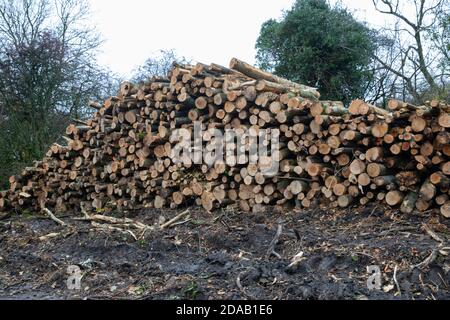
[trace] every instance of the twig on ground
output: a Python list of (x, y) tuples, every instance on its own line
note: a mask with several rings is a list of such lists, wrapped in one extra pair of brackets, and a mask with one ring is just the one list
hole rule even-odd
[(444, 240), (437, 235), (428, 225), (424, 224), (422, 224), (423, 228), (430, 237), (440, 243), (433, 250), (429, 256), (422, 262), (418, 264), (411, 267), (411, 269), (420, 268), (418, 269), (423, 269), (427, 267), (434, 262), (437, 258), (440, 251), (446, 249), (445, 247), (444, 249)]
[(376, 260), (376, 258), (372, 255), (362, 252), (354, 252), (354, 254), (364, 256), (369, 258), (373, 260)]
[(60, 232), (49, 233), (49, 234), (42, 236), (41, 235), (38, 239), (43, 242), (49, 240), (61, 237), (64, 238), (65, 238), (77, 232), (76, 227), (75, 229), (72, 225)]
[(85, 218), (89, 218), (89, 214), (87, 212), (84, 207), (84, 203), (81, 203), (80, 206), (81, 211), (83, 214)]
[(58, 224), (62, 226), (66, 226), (66, 223), (56, 217), (49, 209), (45, 208), (43, 208), (42, 211), (46, 213), (50, 218), (52, 220)]
[(291, 263), (287, 268), (290, 269), (296, 267), (304, 258), (303, 259), (304, 251), (300, 252), (295, 256), (292, 258)]
[(436, 241), (440, 243), (444, 243), (444, 240), (441, 239), (428, 225), (424, 224), (422, 224), (422, 225), (424, 229), (430, 237), (431, 237)]
[(240, 279), (243, 272), (239, 273), (237, 278), (236, 280), (236, 284), (241, 293), (248, 298), (253, 299), (255, 299), (252, 295), (248, 294), (242, 285), (241, 280), (242, 279)]
[(183, 221), (178, 222), (173, 224), (172, 227), (174, 227), (178, 226), (183, 225), (192, 221), (190, 218), (188, 219), (187, 219)]
[(75, 220), (82, 221), (91, 221), (104, 222), (109, 223), (115, 225), (120, 225), (137, 229), (153, 229), (152, 227), (144, 224), (140, 222), (127, 218), (116, 218), (108, 216), (95, 214), (96, 215), (88, 215), (87, 217), (79, 218), (74, 218)]
[(3, 220), (9, 218), (11, 215), (11, 213), (9, 212), (5, 213), (0, 214), (0, 220)]
[[(147, 230), (154, 230), (154, 228), (140, 222), (127, 218), (118, 218), (101, 215), (97, 214), (91, 215), (88, 214), (83, 205), (80, 206), (80, 207), (84, 217), (80, 218), (74, 218), (75, 220), (82, 221), (90, 221), (93, 226), (100, 229), (111, 231), (117, 231), (125, 234), (129, 234), (137, 241), (141, 238), (143, 238)], [(139, 238), (130, 230), (128, 229), (136, 229), (142, 232)], [(105, 222), (102, 224), (97, 222)]]
[(166, 223), (160, 226), (160, 229), (163, 230), (170, 227), (171, 226), (177, 222), (190, 213), (190, 211), (189, 209), (185, 211), (177, 215), (177, 216), (170, 220)]
[(417, 268), (421, 269), (425, 268), (431, 264), (435, 261), (438, 255), (438, 248), (437, 248), (432, 251), (432, 252), (424, 261), (416, 265), (414, 265), (410, 268), (414, 269)]
[(389, 233), (394, 232), (398, 232), (411, 231), (418, 230), (418, 227), (401, 227), (397, 228), (394, 228), (387, 230), (381, 232), (380, 235), (381, 236), (383, 237), (388, 235)]
[(109, 225), (104, 224), (100, 224), (96, 222), (92, 222), (92, 226), (96, 228), (105, 230), (110, 231), (116, 231), (125, 234), (129, 234), (136, 240), (134, 241), (138, 241), (138, 239), (134, 233), (130, 230), (126, 230), (116, 227)]
[(270, 258), (271, 255), (274, 255), (280, 259), (281, 259), (281, 257), (275, 250), (275, 246), (276, 246), (283, 231), (283, 222), (280, 218), (280, 220), (278, 220), (278, 227), (275, 236), (271, 242), (267, 251), (267, 258)]
[(393, 277), (393, 279), (397, 288), (397, 291), (400, 297), (401, 297), (401, 289), (398, 282), (397, 277), (398, 266), (396, 265), (395, 265)]
[(39, 237), (40, 242), (41, 241), (45, 241), (55, 238), (59, 237), (62, 234), (60, 233), (50, 233), (50, 234), (43, 236)]

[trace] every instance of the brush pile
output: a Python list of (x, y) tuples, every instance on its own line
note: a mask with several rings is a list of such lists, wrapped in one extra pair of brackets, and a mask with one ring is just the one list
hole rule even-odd
[[(295, 207), (309, 208), (320, 205), (344, 208), (376, 201), (398, 208), (404, 213), (435, 209), (450, 218), (450, 104), (432, 100), (422, 107), (395, 100), (389, 102), (389, 111), (358, 100), (353, 101), (348, 108), (338, 101), (322, 101), (316, 89), (295, 83), (255, 68), (234, 58), (228, 68), (214, 64), (174, 65), (167, 78), (156, 78), (137, 86), (127, 82), (122, 83), (118, 95), (101, 103), (91, 102), (90, 106), (96, 109), (94, 117), (86, 122), (78, 120), (66, 129), (65, 145), (53, 144), (43, 160), (24, 170), (21, 175), (10, 178), (10, 190), (0, 193), (0, 210), (28, 208), (51, 208), (59, 212), (76, 209), (83, 203), (96, 210), (177, 207), (198, 204), (209, 210), (235, 204), (245, 211), (262, 211), (268, 204), (282, 210)], [(224, 159), (216, 159), (211, 155), (220, 141), (214, 134), (215, 129), (224, 133), (231, 128), (237, 137), (227, 141)], [(178, 135), (173, 135), (175, 129), (183, 129), (183, 138), (194, 133), (194, 123), (201, 123), (201, 135), (188, 144)], [(256, 142), (251, 139), (252, 134), (259, 137), (260, 145), (268, 146), (266, 153), (252, 160), (252, 149)], [(194, 155), (198, 148), (203, 149), (200, 159), (184, 154), (180, 157), (173, 157), (182, 146)], [(264, 167), (280, 164), (276, 174), (266, 175)], [(269, 143), (267, 132), (280, 141), (276, 149)]]

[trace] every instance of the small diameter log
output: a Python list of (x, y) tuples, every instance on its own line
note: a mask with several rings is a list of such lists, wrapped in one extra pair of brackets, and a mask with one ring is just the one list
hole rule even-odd
[(358, 180), (357, 180), (359, 185), (365, 187), (369, 186), (371, 183), (371, 179), (367, 173), (363, 173), (358, 176)]
[(293, 181), (289, 186), (289, 188), (291, 192), (293, 195), (297, 195), (303, 192), (305, 192), (309, 190), (309, 185), (305, 181), (301, 181), (297, 180), (295, 181)]
[(449, 178), (441, 172), (439, 172), (441, 171), (433, 173), (430, 177), (430, 182), (435, 185), (446, 188), (448, 188), (450, 184), (450, 178)]
[(444, 162), (441, 166), (441, 169), (444, 174), (448, 176), (450, 175), (450, 161), (449, 161), (445, 163)]
[(433, 200), (436, 195), (437, 190), (435, 186), (427, 180), (421, 187), (419, 192), (420, 194), (420, 198), (427, 202)]
[(410, 192), (405, 198), (401, 206), (400, 210), (401, 212), (406, 214), (410, 214), (414, 211), (416, 204), (416, 202), (418, 198), (418, 194), (415, 192)]
[(400, 191), (398, 191), (394, 190), (396, 191), (391, 191), (387, 193), (386, 198), (386, 202), (389, 206), (394, 207), (403, 202), (404, 196)]
[(347, 208), (348, 207), (352, 204), (353, 200), (353, 198), (351, 196), (347, 195), (342, 195), (344, 196), (340, 196), (337, 201), (338, 201), (338, 203), (339, 207), (343, 208)]
[(366, 171), (366, 166), (365, 162), (358, 159), (356, 159), (351, 163), (350, 168), (351, 173), (355, 174), (353, 175), (358, 175)]
[(449, 199), (449, 196), (445, 194), (441, 195), (437, 197), (436, 197), (435, 201), (437, 205), (441, 206), (446, 203)]
[(372, 124), (372, 128), (371, 132), (374, 137), (378, 138), (382, 138), (387, 134), (389, 129), (389, 125), (385, 122), (380, 122), (373, 125)]
[(230, 63), (230, 68), (238, 71), (242, 73), (251, 78), (258, 80), (265, 80), (280, 84), (302, 91), (310, 93), (312, 97), (320, 98), (320, 95), (315, 88), (304, 86), (290, 81), (279, 77), (269, 73), (256, 68), (246, 63), (235, 58), (233, 58)]
[(442, 215), (446, 218), (450, 218), (450, 201), (447, 201), (446, 203), (441, 206), (440, 211)]
[(416, 209), (420, 212), (424, 212), (430, 208), (431, 202), (426, 201), (423, 199), (419, 198), (416, 202)]
[(438, 119), (438, 121), (439, 125), (444, 128), (450, 128), (450, 114), (446, 112), (442, 112)]
[(390, 100), (388, 103), (388, 108), (393, 111), (395, 111), (401, 109), (409, 109), (414, 110), (418, 109), (418, 107), (408, 103), (402, 101), (396, 100)]
[(384, 154), (384, 149), (381, 147), (375, 147), (373, 148), (369, 148), (371, 149), (367, 150), (365, 155), (366, 157), (366, 161), (373, 162), (377, 162), (381, 161)]
[(367, 171), (368, 175), (372, 178), (374, 178), (385, 175), (387, 174), (388, 170), (384, 165), (376, 163), (369, 163), (367, 167)]

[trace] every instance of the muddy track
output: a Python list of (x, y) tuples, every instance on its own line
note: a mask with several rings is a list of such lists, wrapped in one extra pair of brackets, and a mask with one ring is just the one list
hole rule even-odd
[[(211, 214), (192, 208), (189, 219), (167, 230), (149, 231), (138, 242), (128, 233), (95, 229), (89, 222), (76, 221), (67, 216), (61, 218), (70, 225), (63, 228), (51, 220), (29, 214), (0, 221), (0, 299), (17, 299), (450, 299), (450, 261), (446, 250), (437, 250), (440, 243), (424, 230), (424, 223), (444, 242), (440, 249), (448, 246), (450, 223), (434, 213), (423, 216), (403, 216), (379, 207), (368, 207), (364, 210), (330, 213), (321, 211), (293, 212), (283, 215), (271, 212), (259, 215), (243, 214), (229, 210)], [(131, 217), (148, 225), (154, 225), (164, 217), (166, 221), (179, 213), (174, 211), (146, 210)], [(378, 265), (382, 275), (382, 290), (369, 290), (367, 286), (367, 266)], [(68, 278), (67, 269), (69, 265), (77, 265), (82, 270), (81, 290), (68, 290), (66, 283)], [(279, 221), (282, 225), (282, 232), (269, 257), (269, 252), (278, 228)], [(435, 256), (420, 268), (411, 268), (427, 259), (434, 252)], [(41, 241), (39, 237), (51, 234), (59, 234), (49, 240)], [(291, 266), (292, 258), (297, 255), (299, 261)]]

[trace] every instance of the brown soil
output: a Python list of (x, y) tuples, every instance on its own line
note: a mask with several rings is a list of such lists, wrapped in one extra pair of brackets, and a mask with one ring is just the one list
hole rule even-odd
[[(255, 215), (225, 210), (211, 214), (192, 208), (189, 220), (168, 230), (147, 232), (143, 239), (137, 241), (128, 233), (95, 229), (89, 222), (75, 221), (69, 216), (61, 218), (71, 226), (61, 227), (45, 217), (25, 214), (0, 220), (0, 299), (449, 299), (450, 261), (447, 252), (450, 222), (432, 212), (422, 216), (412, 215), (406, 216), (378, 207), (368, 207), (364, 209), (330, 213), (319, 210), (294, 212), (282, 215), (272, 212)], [(153, 226), (164, 217), (166, 221), (176, 215), (175, 211), (146, 210), (135, 214), (132, 218)], [(83, 272), (82, 289), (78, 291), (66, 289), (67, 269), (71, 265), (78, 265)], [(378, 265), (382, 272), (382, 289), (369, 291), (367, 287), (367, 266)], [(280, 257), (273, 254), (268, 258), (267, 253), (275, 234), (281, 217), (283, 230), (274, 250)], [(292, 258), (300, 252), (304, 255), (296, 266), (290, 267)], [(62, 233), (52, 240), (40, 241), (40, 237), (52, 233)], [(424, 223), (444, 242), (442, 244), (424, 229)], [(422, 268), (411, 268), (427, 259), (434, 252), (432, 262), (422, 264)]]

